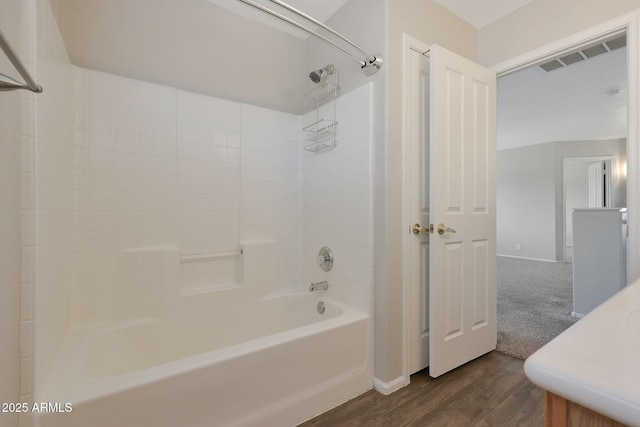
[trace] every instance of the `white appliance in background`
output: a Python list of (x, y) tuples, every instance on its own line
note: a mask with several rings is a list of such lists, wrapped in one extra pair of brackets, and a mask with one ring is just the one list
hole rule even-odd
[(593, 208), (591, 209), (574, 209), (573, 218), (573, 316), (581, 318), (627, 285), (626, 270), (626, 208)]

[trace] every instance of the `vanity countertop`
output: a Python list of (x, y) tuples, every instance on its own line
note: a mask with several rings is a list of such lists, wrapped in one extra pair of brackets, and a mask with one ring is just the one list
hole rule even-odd
[(626, 287), (536, 352), (527, 359), (524, 366), (527, 377), (535, 384), (547, 390), (618, 421), (633, 426), (640, 426), (640, 279)]

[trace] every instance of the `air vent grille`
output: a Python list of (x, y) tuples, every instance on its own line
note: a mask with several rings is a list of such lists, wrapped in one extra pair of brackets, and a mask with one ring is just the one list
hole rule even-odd
[(583, 50), (582, 53), (588, 58), (589, 58), (608, 52), (607, 48), (602, 44), (600, 44)]
[(577, 51), (571, 52), (561, 57), (555, 58), (538, 66), (546, 72), (548, 72), (559, 69), (578, 62), (621, 48), (626, 46), (626, 34), (623, 34), (612, 39), (592, 45), (584, 47)]
[(565, 57), (560, 58), (563, 64), (568, 65), (581, 61), (585, 59), (579, 52), (577, 52), (572, 54), (564, 56)]
[(562, 63), (557, 60), (553, 60), (546, 63), (540, 65), (540, 67), (544, 69), (547, 72), (553, 71), (553, 70), (564, 67)]
[(627, 41), (625, 36), (621, 37), (619, 37), (613, 40), (611, 40), (605, 43), (608, 47), (611, 50), (615, 50), (626, 46), (627, 45)]

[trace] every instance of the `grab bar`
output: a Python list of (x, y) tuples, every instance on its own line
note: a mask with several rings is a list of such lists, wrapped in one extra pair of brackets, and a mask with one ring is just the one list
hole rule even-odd
[(218, 258), (237, 256), (242, 255), (244, 250), (240, 249), (237, 250), (227, 251), (207, 253), (180, 255), (180, 261), (182, 264), (186, 263), (190, 263), (204, 261), (212, 260)]
[(0, 91), (7, 91), (19, 89), (25, 89), (37, 93), (41, 93), (44, 89), (34, 81), (5, 38), (0, 30), (0, 47), (4, 52), (10, 61), (25, 81), (27, 83), (21, 83), (10, 77), (0, 73)]

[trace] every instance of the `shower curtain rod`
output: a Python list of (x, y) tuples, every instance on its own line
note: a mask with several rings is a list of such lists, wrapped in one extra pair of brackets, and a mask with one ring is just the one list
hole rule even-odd
[(380, 54), (373, 55), (368, 53), (353, 42), (344, 36), (321, 22), (283, 2), (279, 0), (269, 0), (327, 31), (354, 48), (366, 57), (361, 59), (353, 55), (345, 49), (339, 46), (326, 37), (303, 25), (283, 15), (254, 2), (250, 0), (239, 0), (242, 2), (271, 15), (300, 29), (315, 37), (338, 50), (356, 62), (360, 65), (365, 75), (369, 76), (374, 74), (382, 67), (383, 59)]
[(0, 91), (7, 91), (21, 89), (29, 90), (33, 92), (40, 93), (43, 91), (42, 87), (36, 83), (30, 75), (9, 44), (0, 30), (0, 47), (13, 65), (25, 81), (27, 83), (20, 83), (12, 78), (0, 73)]

